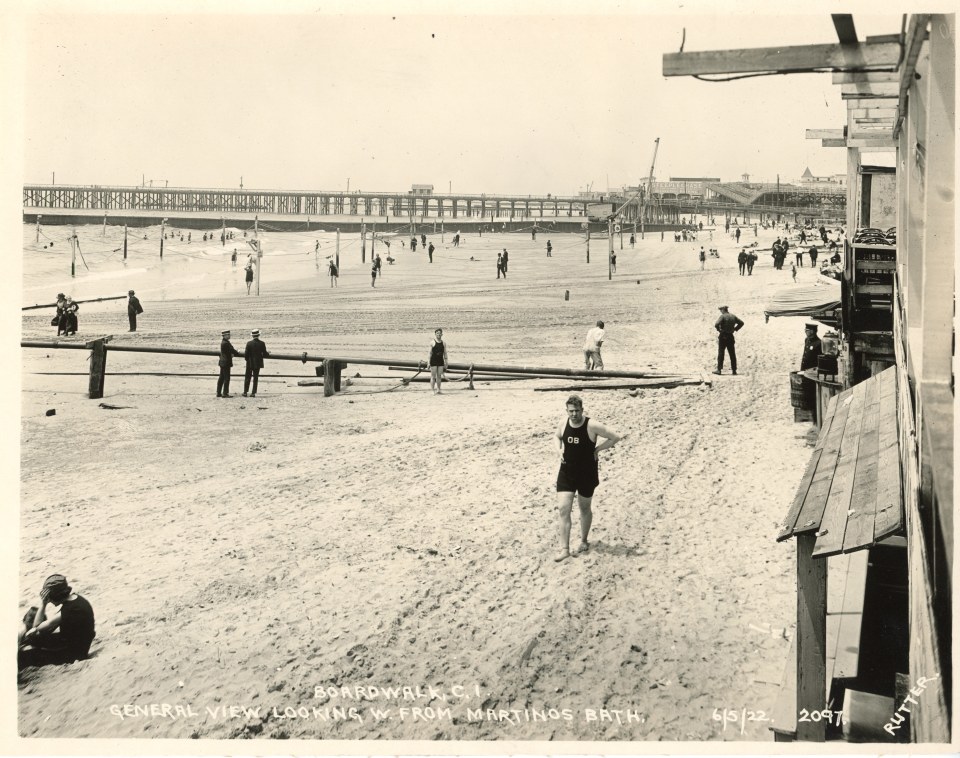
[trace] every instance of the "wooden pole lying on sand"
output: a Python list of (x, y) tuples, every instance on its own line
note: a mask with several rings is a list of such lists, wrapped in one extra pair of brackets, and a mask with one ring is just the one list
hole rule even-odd
[[(76, 300), (75, 303), (79, 304), (123, 299), (127, 299), (127, 295), (122, 295), (120, 296), (114, 296), (97, 298), (85, 300)], [(21, 310), (27, 310), (47, 308), (56, 307), (57, 303), (52, 303), (48, 304), (41, 304), (23, 307)]]
[[(446, 368), (450, 371), (470, 372), (475, 376), (479, 373), (523, 375), (539, 375), (543, 378), (565, 377), (579, 379), (603, 379), (614, 378), (659, 380), (665, 382), (685, 379), (675, 375), (653, 374), (648, 372), (610, 371), (593, 371), (544, 367), (525, 367), (498, 365), (452, 363)], [(207, 349), (155, 347), (136, 345), (107, 344), (106, 340), (102, 338), (86, 344), (61, 341), (38, 341), (24, 340), (19, 344), (23, 348), (61, 349), (92, 349), (101, 340), (104, 353), (103, 366), (105, 367), (105, 355), (107, 351), (150, 353), (219, 357), (220, 351)], [(325, 373), (329, 366), (334, 387), (338, 382), (339, 374), (347, 364), (368, 365), (421, 369), (426, 369), (426, 361), (407, 361), (401, 360), (310, 355), (305, 351), (299, 354), (273, 354), (268, 357), (272, 360), (278, 360), (322, 363)], [(101, 392), (103, 387), (102, 378), (106, 371), (98, 367)], [(91, 376), (95, 368), (91, 361)]]

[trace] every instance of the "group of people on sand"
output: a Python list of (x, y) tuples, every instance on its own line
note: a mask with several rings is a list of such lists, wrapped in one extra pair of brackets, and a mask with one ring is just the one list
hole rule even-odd
[(251, 339), (247, 342), (243, 354), (236, 350), (231, 342), (231, 330), (225, 330), (221, 331), (221, 341), (219, 353), (219, 372), (216, 397), (221, 398), (232, 398), (230, 390), (231, 369), (233, 365), (233, 357), (244, 357), (246, 366), (245, 371), (243, 397), (256, 397), (258, 386), (259, 375), (264, 366), (264, 358), (269, 356), (266, 346), (260, 339), (260, 330), (255, 329), (251, 331)]
[(51, 325), (57, 327), (57, 336), (70, 336), (76, 333), (78, 329), (78, 317), (79, 305), (73, 301), (72, 297), (64, 295), (64, 293), (58, 293), (56, 303), (56, 314), (51, 321)]

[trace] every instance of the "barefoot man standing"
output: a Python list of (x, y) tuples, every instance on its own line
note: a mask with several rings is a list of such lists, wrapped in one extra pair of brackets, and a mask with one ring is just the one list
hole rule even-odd
[[(596, 421), (584, 416), (582, 399), (576, 395), (570, 395), (566, 402), (567, 417), (558, 428), (556, 434), (559, 443), (560, 467), (556, 483), (560, 519), (559, 528), (560, 550), (554, 560), (561, 561), (571, 556), (569, 545), (571, 526), (571, 513), (574, 495), (577, 494), (580, 513), (581, 542), (572, 555), (588, 552), (588, 536), (592, 521), (591, 501), (596, 487), (599, 483), (597, 452), (613, 447), (622, 437)], [(598, 442), (598, 436), (604, 439)]]

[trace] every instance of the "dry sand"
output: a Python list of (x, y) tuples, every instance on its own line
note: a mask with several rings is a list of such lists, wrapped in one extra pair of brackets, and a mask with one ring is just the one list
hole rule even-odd
[[(331, 290), (323, 261), (335, 245), (332, 233), (267, 233), (261, 297), (245, 296), (241, 270), (218, 243), (167, 246), (163, 265), (156, 257), (156, 228), (132, 246), (126, 268), (117, 252), (120, 229), (79, 228), (87, 264), (71, 282), (65, 226), (44, 229), (55, 248), (34, 244), (34, 228), (24, 229), (24, 304), (51, 302), (59, 288), (80, 298), (138, 291), (145, 309), (137, 334), (127, 334), (124, 301), (82, 307), (78, 341), (113, 333), (115, 344), (217, 349), (220, 329), (231, 328), (239, 349), (255, 327), (271, 351), (424, 360), (434, 326), (443, 326), (451, 361), (580, 368), (583, 335), (598, 317), (607, 321), (606, 368), (705, 374), (714, 384), (661, 390), (583, 392), (587, 413), (628, 437), (602, 458), (590, 553), (556, 564), (556, 430), (566, 392), (534, 392), (570, 381), (449, 383), (438, 397), (424, 383), (394, 389), (400, 374), (352, 364), (344, 376), (363, 375), (333, 399), (277, 373), (314, 377), (313, 365), (268, 360), (258, 398), (241, 398), (242, 376), (233, 378), (234, 399), (215, 398), (216, 358), (110, 352), (107, 371), (203, 373), (203, 377), (107, 376), (104, 402), (125, 407), (111, 411), (86, 398), (87, 351), (23, 349), (20, 601), (30, 605), (46, 575), (60, 570), (95, 607), (98, 631), (90, 659), (69, 666), (27, 670), (19, 681), (18, 730), (28, 737), (102, 737), (510, 740), (772, 740), (766, 721), (741, 721), (742, 709), (770, 716), (794, 627), (794, 549), (774, 539), (807, 459), (811, 425), (793, 423), (787, 372), (799, 361), (803, 319), (763, 320), (762, 305), (774, 289), (792, 284), (763, 254), (752, 278), (737, 276), (734, 242), (718, 231), (711, 242), (677, 244), (656, 234), (618, 251), (618, 273), (608, 282), (604, 240), (593, 239), (589, 266), (583, 240), (572, 234), (466, 234), (460, 249), (439, 241), (432, 266), (422, 250), (397, 249), (374, 290), (356, 236), (342, 238), (340, 287)], [(737, 344), (741, 376), (713, 377), (717, 304), (726, 304), (746, 322)], [(23, 338), (53, 339), (49, 311), (25, 311)], [(495, 279), (496, 251), (510, 249), (509, 279)], [(696, 251), (701, 243), (722, 250), (701, 273)], [(122, 716), (124, 707), (159, 705), (159, 715)], [(714, 718), (725, 708), (737, 713), (726, 727)]]

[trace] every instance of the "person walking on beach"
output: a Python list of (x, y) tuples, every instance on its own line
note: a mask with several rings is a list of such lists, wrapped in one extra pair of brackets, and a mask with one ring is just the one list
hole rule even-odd
[(129, 332), (137, 332), (137, 316), (143, 312), (142, 306), (139, 300), (135, 295), (134, 290), (128, 290), (128, 310)]
[(610, 255), (610, 264), (612, 272), (616, 274), (616, 268), (617, 256), (614, 250)]
[(584, 415), (582, 398), (571, 394), (566, 401), (566, 418), (559, 424), (556, 435), (559, 447), (560, 462), (556, 485), (559, 514), (559, 551), (553, 560), (562, 561), (572, 556), (569, 546), (571, 527), (571, 513), (574, 498), (576, 494), (580, 513), (580, 543), (572, 555), (581, 555), (589, 550), (588, 536), (592, 523), (592, 499), (599, 480), (598, 452), (611, 448), (622, 438), (599, 422)]
[(247, 292), (247, 295), (250, 295), (251, 287), (254, 279), (253, 268), (253, 263), (249, 261), (245, 267), (245, 280)]
[(251, 397), (256, 397), (259, 374), (264, 365), (264, 358), (269, 356), (266, 346), (260, 339), (260, 330), (251, 330), (252, 339), (246, 344), (244, 354), (246, 364), (243, 397), (247, 396), (252, 384)]
[(746, 249), (742, 249), (738, 255), (738, 259), (739, 275), (744, 277), (745, 273), (748, 256)]
[(721, 314), (714, 326), (718, 333), (718, 348), (717, 369), (713, 373), (718, 375), (722, 373), (725, 349), (729, 354), (732, 374), (737, 376), (737, 363), (734, 333), (738, 331), (744, 326), (744, 322), (733, 314), (729, 313), (728, 306), (724, 305), (718, 307)]
[(437, 328), (434, 333), (434, 337), (431, 341), (429, 362), (430, 372), (430, 382), (431, 390), (436, 394), (441, 394), (441, 384), (445, 370), (447, 369), (448, 363), (446, 346), (443, 340), (443, 334), (442, 329)]
[(739, 244), (739, 240), (741, 236), (741, 231), (739, 227), (737, 227), (735, 231), (735, 239), (737, 244)]
[(229, 388), (233, 363), (232, 357), (242, 355), (235, 349), (230, 340), (231, 333), (229, 329), (221, 332), (222, 337), (220, 346), (219, 365), (219, 374), (217, 386), (217, 397), (231, 398), (233, 396), (229, 394)]
[(598, 320), (593, 328), (588, 330), (583, 347), (585, 369), (602, 371), (604, 367), (601, 355), (602, 344), (605, 337), (604, 321)]
[(373, 261), (371, 268), (371, 286), (375, 288), (375, 284), (378, 272), (378, 267), (377, 269), (376, 261)]
[(508, 251), (504, 247), (502, 255), (502, 266), (504, 277), (505, 279), (508, 269), (508, 260), (509, 256)]
[(546, 251), (547, 257), (552, 257), (552, 242), (548, 239), (546, 247)]
[(96, 635), (94, 613), (91, 605), (85, 598), (74, 592), (63, 575), (54, 573), (46, 579), (40, 592), (38, 606), (31, 606), (23, 618), (18, 635), (18, 669), (49, 664), (64, 664), (87, 658), (91, 644)]
[(421, 244), (422, 247), (426, 247), (427, 243), (427, 238), (425, 234), (421, 234), (420, 236)]
[(376, 270), (377, 275), (382, 277), (382, 260), (378, 252), (373, 259), (373, 264)]
[(328, 272), (330, 279), (330, 287), (338, 287), (338, 280), (339, 272), (336, 264), (334, 260), (330, 259), (328, 263)]
[(816, 268), (816, 265), (818, 254), (817, 246), (813, 245), (809, 248), (808, 252), (810, 260), (810, 268)]
[(505, 277), (505, 272), (503, 272), (503, 260), (502, 253), (498, 253), (497, 264), (497, 279), (501, 279), (501, 273), (504, 273), (504, 279)]
[(434, 244), (431, 241), (428, 247), (428, 251), (429, 263), (432, 263), (433, 259), (433, 255), (435, 248)]
[(706, 254), (703, 246), (701, 246), (699, 253), (699, 259), (702, 271), (705, 267)]
[(411, 243), (410, 248), (412, 252), (415, 252), (417, 248), (417, 239), (414, 235), (411, 238)]
[(236, 267), (238, 253), (236, 248), (235, 247), (231, 255), (231, 259), (232, 267)]
[(792, 278), (794, 282), (795, 284), (796, 282), (796, 274), (797, 272), (795, 263), (791, 263), (791, 268)]

